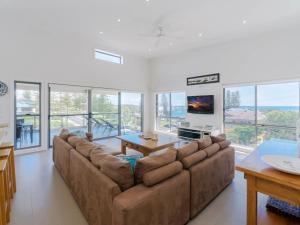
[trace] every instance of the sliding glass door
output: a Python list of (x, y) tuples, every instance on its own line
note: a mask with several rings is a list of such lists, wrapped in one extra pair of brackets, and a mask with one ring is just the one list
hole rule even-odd
[(258, 142), (260, 143), (265, 140), (274, 139), (279, 139), (296, 140), (296, 124), (299, 117), (299, 83), (284, 83), (282, 84), (260, 85), (257, 86), (257, 110)]
[(112, 91), (101, 89), (91, 89), (91, 116), (90, 120), (91, 126), (91, 130), (93, 134), (94, 139), (96, 139), (117, 136), (119, 133), (119, 117), (120, 113), (119, 104), (119, 93), (116, 91)]
[(19, 82), (18, 80), (15, 84), (15, 150), (21, 149), (32, 148), (41, 146), (41, 83)]
[(256, 85), (250, 86), (232, 87), (224, 89), (224, 123), (225, 131), (233, 143), (249, 147), (254, 147), (266, 140), (277, 139), (292, 140), (296, 140), (296, 123), (299, 116), (299, 82), (289, 82), (291, 83), (269, 84)]
[(168, 92), (166, 93), (160, 93), (156, 95), (156, 130), (167, 132), (177, 133), (177, 129), (181, 122), (185, 120), (187, 112), (186, 101), (186, 94), (183, 92)]
[(72, 132), (84, 137), (86, 132), (92, 132), (94, 140), (116, 136), (121, 134), (142, 132), (143, 126), (143, 94), (139, 93), (123, 92), (99, 88), (84, 87), (68, 85), (50, 84), (49, 87), (49, 146), (51, 146), (53, 141), (53, 137), (58, 134), (62, 128), (67, 128)]
[(137, 133), (142, 131), (143, 129), (143, 94), (139, 93), (127, 92), (121, 92), (121, 133), (124, 134)]
[(88, 91), (83, 88), (71, 86), (51, 85), (49, 88), (49, 128), (50, 144), (52, 144), (53, 138), (54, 136), (59, 134), (60, 130), (63, 128), (68, 128), (72, 132), (80, 136), (85, 136), (85, 133), (88, 132)]

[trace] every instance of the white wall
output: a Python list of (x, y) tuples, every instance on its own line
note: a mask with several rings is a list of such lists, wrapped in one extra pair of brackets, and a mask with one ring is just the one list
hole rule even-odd
[(9, 94), (0, 98), (0, 122), (10, 122), (10, 140), (13, 140), (13, 86), (14, 80), (25, 81), (42, 82), (43, 88), (42, 102), (43, 124), (42, 135), (43, 149), (47, 146), (47, 96), (47, 84), (50, 82), (81, 85), (111, 88), (126, 90), (137, 91), (145, 93), (145, 130), (148, 130), (149, 125), (148, 112), (148, 71), (148, 61), (140, 57), (128, 55), (121, 52), (115, 52), (124, 56), (124, 65), (119, 65), (101, 61), (94, 59), (94, 48), (101, 48), (101, 44), (88, 40), (83, 40), (78, 37), (68, 36), (60, 34), (50, 34), (34, 29), (26, 31), (20, 27), (13, 27), (6, 26), (7, 30), (1, 31), (0, 40), (0, 80), (6, 82), (9, 86)]
[[(211, 94), (215, 95), (215, 115), (198, 115), (188, 114), (187, 120), (196, 125), (201, 125), (210, 124), (222, 129), (222, 107), (222, 99), (223, 93), (222, 86), (227, 84), (250, 83), (295, 79), (300, 78), (300, 30), (286, 30), (286, 31), (273, 33), (242, 40), (237, 40), (226, 44), (222, 44), (188, 51), (179, 54), (152, 59), (150, 63), (151, 72), (150, 73), (151, 78), (152, 106), (154, 106), (154, 92), (165, 91), (185, 90), (187, 95), (206, 95)], [(186, 86), (186, 78), (188, 77), (209, 74), (212, 73), (221, 73), (221, 82), (217, 84), (211, 84), (195, 86)], [(152, 118), (151, 124), (154, 125), (154, 108), (151, 108)]]

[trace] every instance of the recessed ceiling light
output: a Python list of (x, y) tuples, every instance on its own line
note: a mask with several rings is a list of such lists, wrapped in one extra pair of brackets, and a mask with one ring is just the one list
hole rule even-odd
[(242, 23), (245, 24), (247, 23), (247, 20), (243, 20)]
[(100, 35), (104, 34), (104, 32), (100, 31), (99, 33)]
[(145, 0), (146, 2), (150, 2), (150, 0)]
[(198, 33), (198, 37), (202, 37), (204, 35), (202, 33)]
[(121, 22), (121, 19), (118, 19), (117, 22)]

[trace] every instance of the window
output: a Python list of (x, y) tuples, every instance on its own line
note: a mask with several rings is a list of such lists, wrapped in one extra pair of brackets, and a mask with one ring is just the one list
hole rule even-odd
[(143, 128), (143, 93), (123, 92), (116, 90), (111, 90), (100, 88), (84, 87), (69, 85), (49, 84), (49, 146), (51, 146), (53, 141), (53, 137), (58, 134), (62, 128), (67, 128), (72, 132), (84, 137), (86, 132), (92, 132), (95, 140), (111, 137), (126, 133), (132, 133), (141, 132)]
[(156, 95), (156, 130), (157, 130), (176, 133), (177, 129), (180, 124), (180, 122), (184, 121), (186, 116), (187, 111), (186, 110), (186, 96), (184, 92), (172, 92), (170, 93), (160, 93)]
[(267, 84), (248, 86), (224, 88), (224, 123), (225, 131), (231, 141), (236, 144), (250, 147), (254, 147), (266, 140), (275, 139), (279, 139), (296, 140), (296, 123), (299, 116), (299, 82), (290, 82), (292, 83), (271, 84)]
[(23, 149), (41, 146), (41, 83), (21, 82), (15, 82), (15, 149)]
[(88, 130), (88, 91), (84, 88), (79, 87), (75, 86), (57, 85), (51, 85), (49, 89), (49, 136), (50, 134), (49, 143), (49, 147), (52, 144), (54, 136), (59, 134), (60, 130), (63, 128), (68, 128), (72, 132), (80, 136), (85, 136), (85, 134)]
[(91, 93), (92, 97), (91, 107), (92, 109), (92, 114), (90, 119), (91, 125), (91, 130), (95, 139), (104, 138), (115, 136), (119, 134), (119, 117), (120, 113), (119, 104), (119, 91), (100, 89), (92, 89)]
[(127, 92), (121, 92), (121, 119), (122, 123), (121, 126), (121, 130), (122, 134), (126, 134), (135, 133), (141, 132), (143, 129), (143, 116), (142, 118), (143, 112), (143, 94), (139, 93)]
[(123, 64), (123, 57), (119, 55), (104, 51), (100, 50), (95, 50), (95, 59), (106, 61), (118, 64)]

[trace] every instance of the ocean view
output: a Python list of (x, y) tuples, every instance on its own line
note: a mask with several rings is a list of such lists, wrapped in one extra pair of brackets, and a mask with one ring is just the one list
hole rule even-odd
[[(258, 111), (270, 111), (274, 110), (287, 111), (297, 111), (299, 110), (299, 106), (257, 106)], [(255, 110), (255, 107), (253, 106), (241, 106), (238, 108), (246, 109), (251, 111)]]
[[(296, 106), (259, 106), (257, 107), (258, 111), (263, 112), (275, 110), (286, 111), (298, 111), (300, 107)], [(187, 113), (187, 108), (184, 106), (177, 106), (172, 108), (172, 117), (185, 118)], [(252, 106), (241, 106), (237, 109), (241, 109), (250, 111), (254, 111), (256, 107)], [(237, 110), (233, 108), (229, 110)]]

